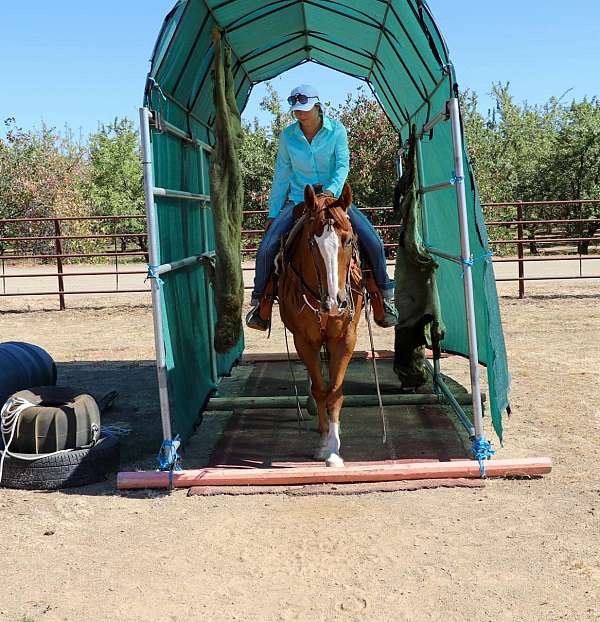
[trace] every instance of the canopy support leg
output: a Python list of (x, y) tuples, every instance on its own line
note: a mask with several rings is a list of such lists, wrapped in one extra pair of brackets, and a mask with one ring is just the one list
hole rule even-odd
[(140, 131), (143, 157), (144, 189), (148, 228), (149, 274), (151, 281), (152, 307), (155, 343), (156, 359), (163, 438), (165, 442), (172, 442), (172, 432), (168, 391), (164, 337), (162, 319), (162, 295), (160, 278), (156, 271), (159, 265), (158, 236), (154, 197), (154, 182), (152, 164), (152, 153), (149, 122), (150, 118), (149, 108), (140, 108)]
[(477, 337), (473, 287), (472, 270), (473, 263), (471, 257), (467, 211), (466, 193), (464, 180), (463, 147), (458, 98), (454, 97), (449, 100), (448, 107), (451, 121), (454, 156), (455, 176), (456, 181), (455, 185), (457, 200), (463, 269), (463, 279), (468, 339), (471, 388), (473, 403), (473, 420), (475, 431), (475, 438), (472, 450), (475, 458), (479, 460), (482, 477), (485, 473), (484, 466), (484, 460), (489, 459), (493, 452), (490, 443), (485, 439), (481, 396)]

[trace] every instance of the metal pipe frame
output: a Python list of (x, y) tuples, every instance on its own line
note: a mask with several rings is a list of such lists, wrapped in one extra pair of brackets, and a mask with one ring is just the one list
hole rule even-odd
[[(437, 375), (434, 368), (428, 360), (426, 360), (427, 367), (433, 378), (434, 389), (439, 389), (440, 393), (444, 395), (447, 400), (448, 404), (453, 410), (467, 431), (471, 439), (475, 437), (475, 430), (471, 421), (464, 411), (461, 405), (461, 401), (458, 401), (441, 376), (438, 369)], [(472, 404), (472, 395), (470, 400), (466, 402), (462, 401), (462, 405), (468, 405)]]
[(482, 410), (479, 367), (478, 362), (478, 350), (472, 272), (470, 242), (469, 238), (466, 193), (464, 179), (463, 146), (459, 102), (457, 97), (453, 97), (449, 100), (448, 107), (451, 121), (456, 181), (455, 185), (457, 201), (461, 246), (461, 254), (463, 261), (463, 280), (468, 337), (471, 390), (473, 398), (473, 417), (476, 441), (484, 438), (483, 414)]
[(427, 250), (430, 254), (441, 257), (445, 259), (460, 265), (461, 265), (462, 267), (463, 263), (460, 257), (454, 256), (450, 254), (430, 246), (426, 246)]
[(206, 143), (192, 136), (188, 133), (167, 121), (162, 119), (156, 121), (156, 126), (158, 131), (162, 130), (186, 142), (192, 143), (209, 153), (212, 153), (212, 147)]
[[(221, 411), (248, 410), (270, 408), (295, 408), (297, 404), (295, 396), (241, 396), (237, 397), (212, 397), (206, 408), (206, 411)], [(438, 405), (445, 402), (445, 397), (438, 394), (389, 394), (381, 396), (383, 405)], [(344, 407), (373, 407), (379, 404), (377, 395), (345, 395), (344, 400)], [(451, 394), (453, 402), (460, 408), (460, 404), (470, 405), (472, 401), (471, 395), (467, 394), (456, 397)], [(311, 397), (304, 395), (298, 397), (301, 407), (307, 408)], [(463, 411), (462, 415), (468, 421)]]
[[(163, 437), (165, 441), (172, 441), (172, 431), (167, 379), (165, 346), (162, 319), (162, 297), (161, 286), (157, 278), (151, 278), (152, 306), (158, 382)], [(156, 266), (159, 259), (157, 220), (155, 211), (154, 192), (154, 180), (152, 162), (152, 151), (150, 129), (150, 110), (144, 106), (140, 111), (140, 129), (143, 159), (144, 187), (148, 229), (148, 247), (150, 264)]]
[(163, 264), (158, 266), (155, 272), (159, 275), (165, 274), (188, 266), (193, 265), (202, 261), (202, 255), (194, 255), (180, 260), (169, 263)]
[[(204, 274), (208, 323), (209, 351), (211, 378), (216, 387), (218, 381), (218, 368), (214, 346), (215, 328), (214, 305), (214, 295), (213, 288), (205, 267)], [(203, 236), (204, 247), (208, 249), (208, 214), (206, 210), (202, 210)]]
[(423, 187), (419, 189), (419, 194), (423, 195), (427, 193), (443, 190), (452, 187), (456, 183), (452, 180), (448, 180), (450, 181), (443, 182), (436, 184), (428, 186)]
[(446, 121), (449, 119), (449, 115), (447, 107), (439, 113), (432, 119), (428, 123), (423, 126), (420, 136), (422, 136), (430, 132), (438, 123), (442, 121)]
[[(211, 378), (216, 387), (218, 383), (218, 367), (215, 349), (214, 348), (215, 324), (214, 309), (214, 295), (213, 288), (207, 273), (206, 267), (204, 267), (204, 275), (208, 324), (209, 353)], [(203, 257), (215, 256), (214, 251), (209, 251), (208, 220), (208, 214), (207, 210), (202, 210), (201, 214), (202, 224), (202, 240), (204, 251)], [(201, 156), (200, 163), (200, 176), (202, 188), (204, 191), (205, 175), (205, 161)]]
[(208, 203), (211, 200), (209, 195), (194, 193), (184, 191), (154, 187), (152, 192), (155, 197), (171, 198)]

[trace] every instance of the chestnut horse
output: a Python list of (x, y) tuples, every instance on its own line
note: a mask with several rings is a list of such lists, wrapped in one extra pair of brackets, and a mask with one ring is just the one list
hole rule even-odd
[[(280, 313), (283, 322), (293, 335), (297, 352), (307, 368), (311, 381), (311, 392), (316, 402), (319, 420), (320, 443), (315, 455), (315, 460), (325, 460), (328, 466), (343, 466), (344, 462), (340, 455), (339, 421), (343, 400), (342, 384), (355, 347), (358, 325), (364, 300), (362, 291), (361, 272), (356, 241), (347, 213), (352, 203), (352, 193), (349, 185), (345, 184), (340, 199), (315, 193), (313, 187), (307, 184), (304, 194), (303, 214), (298, 233), (290, 238), (283, 253), (278, 282), (278, 293)], [(320, 348), (324, 344), (328, 353), (329, 385), (325, 382), (321, 372)]]

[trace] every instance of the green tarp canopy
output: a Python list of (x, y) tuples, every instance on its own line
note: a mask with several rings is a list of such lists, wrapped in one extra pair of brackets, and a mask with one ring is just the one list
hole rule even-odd
[[(210, 153), (200, 143), (212, 144), (214, 115), (211, 72), (213, 61), (211, 30), (217, 24), (232, 49), (235, 89), (239, 109), (243, 110), (254, 85), (274, 77), (299, 64), (311, 61), (366, 81), (397, 131), (406, 139), (413, 123), (419, 129), (441, 111), (455, 92), (455, 76), (446, 45), (425, 1), (417, 0), (180, 0), (167, 16), (155, 47), (144, 102), (159, 120), (174, 126), (181, 136), (152, 127), (152, 145), (155, 186), (204, 195), (209, 195), (208, 168)], [(211, 297), (204, 279), (205, 264), (196, 264), (163, 276), (162, 325), (174, 431), (188, 436), (219, 376), (228, 372), (243, 350), (242, 342), (228, 354), (216, 356), (211, 344)], [(473, 275), (480, 363), (487, 365), (491, 415), (497, 434), (502, 437), (502, 413), (508, 405), (509, 378), (492, 262), (484, 259), (489, 244), (472, 171), (465, 150), (464, 159), (471, 250), (474, 258)], [(210, 204), (186, 201), (178, 198), (157, 196), (154, 205), (158, 222), (160, 264), (214, 250)], [(438, 284), (446, 336), (442, 346), (445, 351), (469, 355), (461, 265), (440, 258)], [(455, 189), (428, 194), (429, 245), (456, 256), (461, 254)], [(422, 185), (433, 185), (454, 177), (451, 123), (440, 123), (422, 142), (424, 177)]]

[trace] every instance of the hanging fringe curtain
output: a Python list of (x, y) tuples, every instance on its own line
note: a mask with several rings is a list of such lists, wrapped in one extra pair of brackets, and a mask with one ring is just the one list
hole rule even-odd
[(397, 249), (395, 272), (396, 291), (395, 301), (399, 314), (399, 322), (395, 329), (395, 351), (394, 370), (404, 386), (419, 386), (425, 383), (428, 377), (425, 359), (425, 345), (429, 345), (434, 351), (438, 351), (445, 332), (445, 328), (442, 320), (436, 280), (437, 264), (427, 250), (425, 241), (421, 238), (422, 222), (422, 198), (419, 192), (416, 156), (416, 141), (414, 127), (410, 137), (410, 145), (404, 172), (396, 188), (394, 202), (396, 213), (402, 224), (401, 234)]
[(216, 143), (212, 154), (210, 183), (211, 189), (211, 201), (214, 217), (216, 252), (215, 277), (214, 281), (217, 316), (214, 343), (215, 350), (220, 353), (228, 352), (238, 343), (243, 334), (242, 319), (242, 310), (244, 295), (241, 259), (241, 232), (244, 189), (239, 154), (242, 142), (241, 118), (237, 106), (231, 69), (231, 49), (226, 45), (222, 46), (220, 29), (215, 28), (212, 33), (214, 49), (213, 94), (216, 117), (215, 128)]

